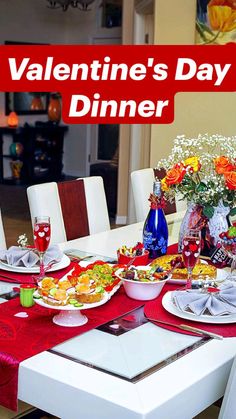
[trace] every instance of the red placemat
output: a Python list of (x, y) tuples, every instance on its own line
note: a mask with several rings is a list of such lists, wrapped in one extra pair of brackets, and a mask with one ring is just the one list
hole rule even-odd
[[(95, 328), (144, 305), (144, 302), (133, 300), (127, 297), (122, 286), (121, 289), (112, 297), (110, 301), (102, 306), (92, 309), (86, 310), (86, 315), (89, 319), (88, 323), (82, 326), (69, 328), (56, 325), (52, 322), (52, 317), (56, 314), (55, 310), (46, 309), (38, 305), (28, 309), (22, 308), (19, 302), (19, 298), (7, 302), (0, 305), (0, 404), (12, 410), (17, 410), (18, 367), (20, 362), (41, 352), (51, 348), (71, 338), (79, 335), (87, 331)], [(20, 312), (26, 312), (29, 317), (23, 318), (13, 316)]]
[[(223, 336), (224, 337), (236, 337), (236, 323), (226, 324), (214, 324), (191, 321), (181, 318), (169, 313), (163, 308), (162, 303), (162, 299), (164, 295), (167, 291), (172, 291), (180, 287), (175, 285), (167, 284), (162, 291), (159, 297), (145, 304), (144, 311), (145, 315), (150, 318), (163, 321), (172, 323), (176, 325), (184, 324), (195, 327), (203, 329), (207, 331), (215, 333)], [(197, 336), (196, 334), (175, 328), (164, 324), (156, 323), (157, 326), (162, 327), (169, 330), (180, 333), (193, 335)]]

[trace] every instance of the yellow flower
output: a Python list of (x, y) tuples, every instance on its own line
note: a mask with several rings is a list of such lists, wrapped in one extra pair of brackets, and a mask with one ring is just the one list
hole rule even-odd
[(201, 166), (201, 165), (199, 161), (198, 157), (195, 156), (187, 158), (184, 162), (184, 165), (185, 167), (190, 166), (192, 168), (193, 172), (198, 172), (200, 170)]
[(166, 182), (166, 178), (163, 178), (161, 181), (161, 185), (162, 191), (166, 192), (167, 191), (170, 189)]
[(167, 184), (165, 179), (162, 179), (161, 182), (162, 191), (168, 191), (169, 189), (168, 185)]
[(231, 0), (211, 0), (208, 6), (208, 16), (210, 25), (213, 30), (224, 32), (230, 32), (236, 28), (236, 16), (235, 3)]

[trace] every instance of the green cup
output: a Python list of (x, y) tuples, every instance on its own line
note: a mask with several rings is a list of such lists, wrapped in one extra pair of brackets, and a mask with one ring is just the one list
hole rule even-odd
[(36, 290), (36, 286), (35, 285), (27, 284), (24, 284), (20, 285), (20, 300), (21, 306), (28, 308), (33, 306), (35, 303), (33, 299), (33, 295), (35, 290)]

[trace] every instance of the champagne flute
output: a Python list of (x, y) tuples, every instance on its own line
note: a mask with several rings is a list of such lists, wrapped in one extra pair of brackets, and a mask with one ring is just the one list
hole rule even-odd
[(44, 255), (49, 245), (51, 233), (50, 218), (51, 217), (45, 216), (37, 216), (34, 220), (34, 226), (33, 230), (34, 238), (34, 243), (35, 247), (37, 250), (39, 255), (40, 267), (40, 272), (38, 277), (36, 278), (39, 280), (45, 276)]
[(201, 249), (201, 231), (199, 230), (193, 229), (189, 229), (184, 235), (182, 245), (182, 254), (184, 263), (188, 273), (186, 287), (186, 289), (191, 289), (192, 287), (192, 272), (199, 258)]

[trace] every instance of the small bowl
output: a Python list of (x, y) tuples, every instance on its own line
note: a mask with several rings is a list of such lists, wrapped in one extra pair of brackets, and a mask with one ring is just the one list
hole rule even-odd
[(139, 256), (128, 256), (121, 253), (120, 253), (118, 249), (117, 253), (118, 263), (124, 265), (130, 264), (131, 260), (132, 262), (131, 264), (135, 266), (146, 265), (148, 264), (149, 256), (149, 251), (147, 250), (145, 250), (143, 254)]
[[(170, 275), (165, 279), (158, 281), (143, 282), (122, 278), (121, 274), (125, 269), (121, 268), (116, 271), (116, 276), (121, 279), (126, 293), (130, 298), (143, 301), (146, 301), (154, 299), (160, 294), (165, 284), (170, 278)], [(137, 266), (137, 268), (142, 270), (149, 269), (151, 267), (143, 266)]]

